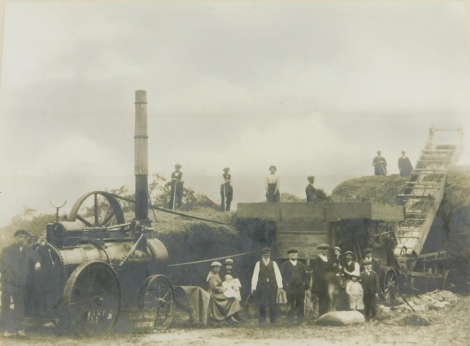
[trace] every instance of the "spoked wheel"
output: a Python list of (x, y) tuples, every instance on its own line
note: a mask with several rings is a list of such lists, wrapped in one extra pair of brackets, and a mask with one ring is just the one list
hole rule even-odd
[(93, 191), (82, 196), (77, 200), (72, 208), (68, 218), (69, 221), (79, 220), (87, 227), (97, 227), (104, 226), (109, 227), (113, 225), (120, 225), (125, 223), (124, 215), (121, 207), (117, 199), (110, 193), (102, 191)]
[(170, 324), (174, 315), (175, 305), (175, 295), (173, 286), (170, 280), (165, 275), (152, 275), (145, 280), (139, 293), (138, 300), (138, 308), (146, 310), (154, 310), (155, 313), (154, 328), (167, 328)]
[(107, 264), (103, 262), (86, 262), (75, 269), (66, 284), (64, 291), (64, 300), (66, 311), (66, 321), (67, 327), (72, 329), (82, 336), (101, 336), (109, 334), (116, 322), (120, 311), (121, 297), (121, 291), (118, 279), (113, 269)]
[(396, 299), (397, 294), (398, 296), (398, 288), (399, 290), (398, 281), (398, 276), (396, 272), (392, 269), (391, 269), (389, 270), (388, 270), (384, 277), (383, 288), (385, 299), (389, 306), (392, 306), (393, 303)]

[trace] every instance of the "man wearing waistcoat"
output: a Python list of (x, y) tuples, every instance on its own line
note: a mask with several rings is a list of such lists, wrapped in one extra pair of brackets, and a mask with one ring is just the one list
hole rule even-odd
[(221, 195), (221, 211), (230, 211), (231, 202), (233, 198), (233, 187), (231, 183), (231, 179), (230, 168), (227, 167), (223, 169), (224, 173), (222, 176), (221, 187), (220, 191)]
[(176, 164), (175, 167), (175, 171), (171, 173), (171, 178), (170, 185), (171, 183), (170, 199), (169, 208), (173, 210), (174, 210), (176, 205), (174, 204), (177, 204), (178, 208), (181, 208), (182, 203), (183, 191), (183, 186), (184, 182), (182, 180), (183, 173), (179, 170), (182, 166), (180, 164)]
[(269, 307), (269, 318), (271, 324), (275, 324), (277, 319), (277, 308), (276, 301), (277, 295), (281, 293), (283, 285), (282, 281), (282, 277), (277, 263), (270, 259), (271, 251), (269, 247), (262, 248), (262, 259), (256, 263), (252, 277), (251, 288), (251, 295), (254, 295), (255, 291), (259, 299), (259, 324), (264, 325), (266, 322), (266, 307)]
[(350, 251), (346, 251), (345, 254), (345, 261), (343, 269), (345, 276), (345, 278), (347, 281), (351, 280), (351, 276), (355, 276), (359, 277), (360, 275), (360, 264), (353, 260), (354, 253)]
[(376, 299), (378, 296), (380, 288), (378, 276), (376, 272), (372, 270), (372, 261), (366, 260), (363, 262), (365, 269), (360, 275), (361, 279), (361, 284), (363, 288), (363, 297), (365, 317), (366, 321), (368, 321), (375, 318), (376, 310), (377, 310), (376, 303)]
[(293, 323), (295, 319), (295, 314), (297, 317), (297, 323), (302, 323), (304, 316), (304, 308), (305, 292), (309, 286), (309, 277), (305, 265), (297, 260), (298, 258), (298, 252), (295, 248), (288, 251), (289, 260), (283, 263), (281, 267), (281, 274), (283, 281), (283, 286), (287, 294), (287, 300), (291, 307), (288, 317), (289, 322)]

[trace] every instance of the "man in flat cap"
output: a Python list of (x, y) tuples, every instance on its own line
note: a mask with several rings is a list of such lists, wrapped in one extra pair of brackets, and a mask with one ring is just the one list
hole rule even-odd
[[(30, 248), (27, 243), (30, 234), (24, 230), (17, 230), (14, 234), (15, 242), (2, 250), (0, 257), (0, 267), (2, 290), (2, 305), (1, 310), (2, 316), (2, 323), (5, 330), (4, 336), (8, 337), (14, 335), (21, 336), (25, 335), (22, 324), (25, 312), (25, 303), (28, 286), (31, 281), (34, 269), (41, 269), (40, 258), (37, 252)], [(14, 306), (13, 310), (10, 309), (10, 299), (12, 299)]]
[(256, 293), (259, 300), (259, 324), (263, 326), (266, 322), (266, 307), (269, 307), (269, 318), (271, 324), (275, 324), (277, 319), (277, 306), (276, 301), (277, 297), (282, 291), (283, 286), (281, 274), (277, 263), (270, 258), (271, 250), (268, 246), (262, 249), (262, 259), (256, 263), (253, 274), (251, 284), (251, 290), (250, 294), (253, 295)]
[(374, 171), (375, 175), (387, 175), (387, 163), (384, 157), (381, 156), (381, 151), (377, 151), (377, 155), (373, 160)]
[(277, 169), (276, 166), (272, 165), (269, 169), (270, 173), (265, 179), (265, 186), (267, 202), (279, 202), (280, 200), (280, 178), (276, 173)]
[(378, 261), (372, 257), (372, 252), (373, 252), (371, 248), (365, 248), (363, 252), (364, 253), (364, 257), (361, 261), (361, 271), (363, 271), (365, 270), (364, 263), (366, 261), (370, 261), (372, 264), (372, 270), (376, 272), (380, 279), (381, 271), (381, 269)]
[(409, 176), (411, 173), (413, 169), (413, 167), (411, 163), (409, 158), (406, 156), (406, 152), (405, 151), (401, 151), (402, 155), (398, 160), (398, 165), (400, 173), (400, 176)]
[(233, 187), (231, 181), (231, 179), (230, 168), (227, 167), (223, 169), (224, 173), (222, 174), (221, 187), (220, 191), (221, 195), (221, 211), (230, 211), (231, 202), (233, 198)]
[(365, 270), (360, 274), (361, 280), (361, 284), (363, 288), (363, 297), (365, 317), (366, 321), (368, 321), (375, 318), (377, 308), (376, 303), (376, 299), (378, 296), (380, 289), (378, 276), (376, 272), (372, 270), (372, 262), (366, 259), (363, 264), (364, 264)]
[(307, 199), (307, 202), (315, 202), (316, 198), (316, 190), (313, 185), (315, 177), (313, 176), (308, 176), (307, 178), (309, 183), (306, 188), (305, 190)]
[(360, 275), (360, 264), (353, 260), (354, 256), (353, 252), (351, 251), (346, 251), (344, 255), (345, 257), (345, 261), (344, 265), (343, 270), (345, 274), (345, 277), (347, 281), (351, 280), (351, 276), (353, 275), (358, 276)]
[(333, 262), (328, 256), (328, 254), (330, 247), (327, 243), (322, 243), (317, 246), (318, 256), (314, 258), (311, 262), (312, 268), (312, 285), (311, 289), (313, 294), (314, 294), (318, 297), (319, 307), (318, 305), (319, 312), (319, 316), (323, 315), (329, 311), (330, 303), (330, 299), (328, 293), (329, 278), (332, 274), (334, 276)]
[(291, 249), (287, 252), (288, 254), (289, 260), (285, 262), (281, 265), (281, 274), (283, 281), (283, 286), (287, 295), (287, 300), (291, 307), (288, 317), (289, 322), (292, 323), (295, 321), (295, 316), (297, 316), (297, 322), (300, 323), (304, 320), (304, 308), (305, 292), (309, 287), (309, 277), (305, 265), (298, 261), (298, 251), (295, 249)]
[(183, 191), (183, 186), (184, 182), (182, 180), (183, 173), (180, 170), (182, 166), (180, 164), (176, 164), (175, 166), (175, 170), (171, 175), (171, 182), (170, 180), (171, 187), (169, 208), (173, 210), (175, 209), (175, 205), (176, 203), (178, 208), (181, 208), (182, 203)]

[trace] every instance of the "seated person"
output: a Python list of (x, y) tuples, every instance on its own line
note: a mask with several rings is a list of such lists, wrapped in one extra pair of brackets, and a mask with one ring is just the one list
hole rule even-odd
[(224, 295), (225, 288), (223, 286), (219, 274), (221, 267), (221, 263), (216, 261), (211, 264), (211, 269), (208, 274), (206, 280), (208, 284), (208, 291), (211, 295), (211, 300), (209, 306), (209, 316), (214, 319), (220, 321), (226, 320), (230, 323), (239, 321), (234, 317), (241, 309), (240, 302), (235, 298), (229, 298)]
[(239, 280), (238, 279), (234, 279), (233, 276), (227, 274), (224, 278), (224, 280), (222, 283), (222, 287), (226, 290), (222, 293), (228, 298), (237, 298), (240, 302), (241, 298), (241, 297), (239, 289), (241, 288), (241, 284)]

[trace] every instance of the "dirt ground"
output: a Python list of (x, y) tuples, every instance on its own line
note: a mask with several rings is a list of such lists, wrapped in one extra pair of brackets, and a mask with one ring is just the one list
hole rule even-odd
[[(351, 326), (339, 327), (321, 327), (312, 322), (304, 325), (286, 326), (285, 316), (281, 316), (278, 325), (271, 327), (259, 328), (255, 318), (248, 318), (244, 324), (235, 327), (212, 323), (207, 328), (193, 328), (189, 326), (185, 316), (177, 318), (170, 329), (162, 331), (149, 331), (144, 333), (124, 334), (114, 334), (102, 339), (79, 339), (67, 336), (57, 336), (50, 330), (30, 330), (26, 338), (6, 338), (0, 335), (0, 345), (37, 345), (41, 346), (64, 345), (103, 345), (110, 344), (114, 346), (140, 346), (160, 344), (183, 345), (282, 345), (290, 344), (301, 345), (442, 345), (470, 345), (470, 331), (468, 327), (470, 320), (470, 296), (466, 296), (442, 310), (428, 310), (417, 313), (431, 322), (430, 326), (401, 325), (400, 321), (408, 312), (394, 318)], [(182, 316), (180, 311), (177, 316)]]

